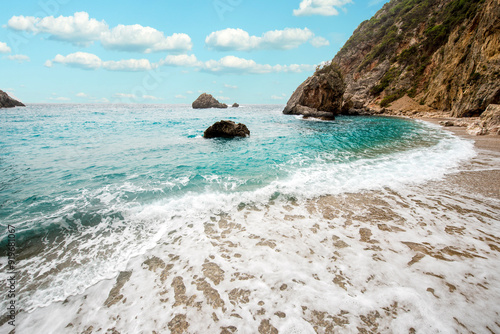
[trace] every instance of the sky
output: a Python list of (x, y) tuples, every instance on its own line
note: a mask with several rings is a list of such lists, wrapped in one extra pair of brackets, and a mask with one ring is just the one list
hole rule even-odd
[(203, 92), (211, 93), (222, 102), (246, 104), (284, 104), (296, 88), (313, 73), (317, 65), (332, 59), (360, 23), (374, 15), (388, 0), (145, 0), (141, 1), (133, 0), (18, 0), (5, 3), (0, 14), (0, 88), (24, 103), (145, 103), (190, 104)]

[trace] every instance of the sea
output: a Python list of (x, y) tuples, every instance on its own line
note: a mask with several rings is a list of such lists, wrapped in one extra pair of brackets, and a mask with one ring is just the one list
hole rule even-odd
[[(26, 108), (0, 109), (0, 259), (2, 287), (0, 331), (20, 333), (261, 333), (344, 333), (366, 331), (446, 333), (464, 330), (499, 330), (499, 257), (499, 201), (470, 192), (465, 193), (443, 182), (448, 176), (473, 170), (489, 170), (488, 162), (472, 164), (478, 153), (473, 143), (432, 124), (404, 118), (356, 116), (338, 116), (333, 122), (282, 114), (283, 105), (243, 105), (238, 108), (195, 110), (188, 105), (142, 104), (30, 104)], [(203, 131), (220, 119), (246, 124), (251, 133), (249, 137), (204, 139)]]

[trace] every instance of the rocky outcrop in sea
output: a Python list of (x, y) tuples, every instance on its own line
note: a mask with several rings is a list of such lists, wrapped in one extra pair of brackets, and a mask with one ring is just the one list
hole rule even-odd
[(341, 111), (344, 92), (346, 87), (340, 70), (336, 64), (328, 64), (321, 68), (318, 68), (314, 74), (303, 82), (294, 92), (290, 98), (283, 112), (285, 114), (298, 114), (310, 117), (318, 117), (330, 119), (334, 119), (335, 115)]
[(0, 108), (12, 108), (18, 106), (25, 107), (25, 105), (23, 103), (12, 98), (5, 92), (1, 90), (0, 91)]
[(250, 132), (245, 124), (240, 123), (236, 123), (232, 121), (226, 120), (222, 120), (215, 123), (207, 129), (204, 133), (204, 138), (214, 138), (219, 137), (226, 138), (241, 137), (245, 137), (250, 136)]
[(223, 103), (221, 103), (210, 94), (204, 93), (203, 92), (192, 104), (193, 109), (198, 109), (219, 108), (228, 108), (227, 104)]

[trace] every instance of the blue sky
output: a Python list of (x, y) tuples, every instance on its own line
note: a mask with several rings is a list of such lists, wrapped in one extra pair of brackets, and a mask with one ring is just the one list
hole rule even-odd
[(362, 21), (370, 18), (387, 0), (181, 0), (118, 1), (72, 0), (20, 0), (3, 6), (0, 16), (0, 88), (26, 103), (191, 103), (202, 92), (209, 92), (225, 103), (262, 104), (273, 103), (284, 104), (297, 86), (314, 72), (315, 65), (332, 58)]

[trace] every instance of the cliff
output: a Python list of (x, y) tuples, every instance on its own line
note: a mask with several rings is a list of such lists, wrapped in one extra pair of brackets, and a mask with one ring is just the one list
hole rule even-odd
[(341, 73), (340, 69), (336, 63), (328, 63), (322, 67), (318, 67), (315, 73), (301, 84), (294, 92), (290, 98), (283, 112), (285, 114), (300, 114), (305, 116), (320, 117), (328, 119), (332, 119), (341, 111), (344, 93), (346, 86)]
[(4, 91), (0, 90), (0, 108), (10, 108), (18, 106), (25, 106), (24, 104), (12, 98), (6, 93)]
[(390, 106), (393, 101), (407, 95), (423, 107), (441, 110), (455, 117), (478, 116), (491, 104), (500, 104), (500, 2), (496, 0), (393, 0), (386, 4), (370, 20), (362, 22), (332, 61), (339, 65), (347, 86), (344, 96), (344, 109), (372, 111)]

